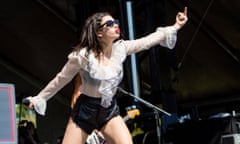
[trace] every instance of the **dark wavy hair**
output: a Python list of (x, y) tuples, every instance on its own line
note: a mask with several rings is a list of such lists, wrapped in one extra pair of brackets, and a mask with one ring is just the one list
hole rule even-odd
[(74, 48), (74, 51), (79, 51), (83, 48), (86, 48), (87, 50), (86, 56), (88, 56), (90, 50), (94, 51), (95, 57), (99, 58), (100, 54), (103, 52), (103, 48), (101, 46), (97, 36), (97, 32), (100, 30), (101, 22), (103, 17), (109, 15), (111, 16), (111, 14), (107, 12), (99, 12), (97, 13), (96, 13), (91, 16), (86, 20), (85, 24), (82, 29), (82, 32), (81, 32), (79, 44)]

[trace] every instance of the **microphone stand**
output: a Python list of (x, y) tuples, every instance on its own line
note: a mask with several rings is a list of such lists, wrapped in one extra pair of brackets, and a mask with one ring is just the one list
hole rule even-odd
[(159, 112), (160, 112), (168, 116), (171, 116), (171, 114), (162, 109), (161, 109), (146, 101), (138, 97), (137, 97), (131, 93), (126, 91), (120, 87), (118, 87), (118, 90), (127, 95), (128, 95), (144, 104), (150, 108), (152, 108), (154, 111), (156, 123), (158, 142), (158, 144), (162, 143), (161, 142), (161, 133), (160, 129), (161, 129), (159, 118)]

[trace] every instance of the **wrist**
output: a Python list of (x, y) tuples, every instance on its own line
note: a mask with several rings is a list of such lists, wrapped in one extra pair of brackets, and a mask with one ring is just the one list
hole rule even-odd
[(179, 30), (181, 28), (181, 24), (180, 26), (177, 22), (172, 26), (177, 30)]

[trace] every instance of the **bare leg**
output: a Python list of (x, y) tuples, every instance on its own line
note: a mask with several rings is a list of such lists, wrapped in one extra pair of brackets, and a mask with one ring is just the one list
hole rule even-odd
[(117, 116), (113, 118), (102, 128), (101, 132), (103, 133), (103, 134), (108, 144), (133, 144), (131, 136), (129, 131), (124, 121), (121, 116)]
[(62, 144), (85, 144), (85, 142), (87, 138), (87, 136), (88, 136), (86, 132), (85, 132), (75, 124), (71, 118), (70, 118), (68, 123), (67, 126), (64, 136)]

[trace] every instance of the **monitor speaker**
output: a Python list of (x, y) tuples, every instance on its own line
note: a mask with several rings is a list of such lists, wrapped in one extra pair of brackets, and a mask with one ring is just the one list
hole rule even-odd
[(222, 135), (221, 138), (221, 144), (240, 144), (240, 134), (230, 134), (226, 135)]
[(0, 84), (0, 144), (17, 144), (17, 136), (16, 123), (16, 119), (15, 102), (15, 89), (13, 84)]
[[(236, 137), (239, 135), (234, 135), (234, 138), (232, 134), (239, 133), (237, 122), (237, 119), (234, 117), (225, 117), (223, 118), (216, 118), (208, 119), (185, 121), (184, 123), (180, 123), (168, 126), (167, 132), (163, 134), (165, 142), (171, 142), (175, 144), (239, 144), (240, 140)], [(234, 141), (235, 142), (230, 142), (230, 141)]]

